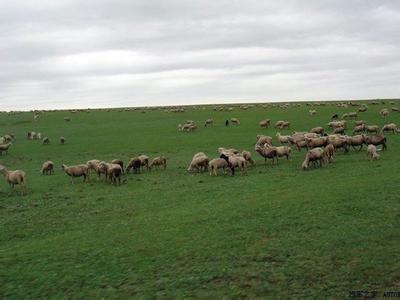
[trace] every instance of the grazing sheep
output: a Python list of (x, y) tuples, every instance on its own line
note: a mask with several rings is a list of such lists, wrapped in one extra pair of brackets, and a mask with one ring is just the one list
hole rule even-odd
[[(281, 157), (285, 156), (289, 161), (291, 158), (291, 151), (292, 151), (291, 147), (287, 146), (277, 146), (276, 148), (275, 146), (277, 156), (278, 158)], [(278, 163), (278, 160), (277, 161)]]
[(204, 124), (204, 127), (208, 127), (206, 126), (211, 125), (213, 124), (213, 119), (209, 118), (211, 119), (207, 119)]
[(317, 112), (316, 110), (309, 110), (309, 114), (310, 116), (314, 116)]
[(97, 168), (99, 164), (102, 161), (95, 159), (91, 160), (90, 160), (86, 162), (87, 167), (88, 165), (88, 170), (90, 171), (92, 170), (97, 172)]
[(108, 178), (112, 183), (117, 184), (117, 181), (119, 185), (120, 184), (123, 171), (120, 165), (118, 164), (114, 164), (112, 163), (110, 164), (103, 161), (104, 162), (100, 162), (99, 167), (100, 169), (105, 170), (106, 178), (107, 179)]
[(278, 162), (278, 159), (276, 147), (272, 147), (267, 144), (262, 145), (264, 146), (257, 145), (255, 146), (255, 150), (260, 156), (264, 157), (266, 165), (267, 159), (271, 159), (272, 160), (272, 164), (274, 164), (275, 161)]
[(348, 147), (347, 140), (345, 137), (337, 136), (335, 138), (331, 139), (330, 140), (328, 136), (328, 143), (331, 144), (332, 144), (336, 152), (336, 148), (337, 149), (343, 148), (345, 153), (349, 152), (348, 151)]
[[(218, 149), (218, 153), (223, 154), (225, 154), (227, 156), (231, 156), (237, 154), (239, 154), (239, 151), (235, 149), (231, 148), (232, 149), (227, 149), (223, 147), (219, 147)], [(201, 151), (200, 153), (202, 153)]]
[(252, 156), (250, 152), (245, 150), (243, 150), (241, 154), (248, 164), (253, 165), (255, 164), (255, 162), (252, 158)]
[(361, 125), (365, 125), (367, 123), (363, 120), (358, 120), (354, 121), (354, 124), (357, 126)]
[(1, 156), (4, 151), (7, 155), (8, 153), (8, 151), (9, 147), (13, 144), (10, 142), (6, 144), (0, 144), (0, 154)]
[(353, 134), (356, 133), (360, 132), (364, 132), (365, 130), (365, 124), (360, 124), (362, 125), (355, 126), (353, 130)]
[(331, 120), (336, 119), (338, 119), (338, 114), (334, 114), (331, 116)]
[(190, 132), (193, 131), (197, 129), (197, 125), (193, 123), (188, 123), (184, 124), (181, 128), (181, 132), (182, 131)]
[(334, 127), (333, 133), (336, 134), (345, 134), (345, 127), (336, 127), (335, 129)]
[(47, 137), (45, 137), (45, 139), (44, 137), (42, 141), (43, 145), (49, 145), (50, 143), (50, 139)]
[(393, 111), (400, 112), (400, 109), (397, 107), (391, 107), (392, 112)]
[(70, 117), (64, 117), (64, 121), (69, 122), (71, 120)]
[(41, 170), (42, 175), (49, 175), (54, 174), (54, 163), (51, 161), (47, 161), (43, 163)]
[(377, 153), (377, 149), (375, 145), (371, 144), (369, 144), (367, 148), (367, 158), (368, 160), (372, 160), (373, 161), (378, 159), (379, 158), (379, 154)]
[(8, 143), (13, 141), (14, 138), (10, 135), (6, 134), (5, 134), (3, 138), (4, 143)]
[(117, 164), (121, 166), (122, 172), (123, 174), (124, 172), (124, 164), (122, 160), (120, 159), (115, 159), (111, 161), (111, 164)]
[(133, 169), (134, 173), (140, 173), (141, 164), (141, 160), (137, 157), (135, 157), (130, 160), (126, 169), (126, 173), (129, 173), (131, 169), (132, 171)]
[(21, 185), (21, 194), (26, 194), (26, 175), (24, 171), (18, 170), (10, 171), (5, 167), (0, 165), (0, 173), (4, 176), (6, 180), (9, 184), (11, 189), (15, 191), (15, 185), (17, 184)]
[(367, 125), (365, 128), (368, 133), (374, 133), (378, 134), (380, 130), (378, 125)]
[(378, 145), (382, 145), (382, 149), (384, 150), (387, 149), (386, 141), (386, 137), (382, 135), (375, 135), (371, 136), (363, 135), (364, 143), (367, 145), (372, 144), (376, 146)]
[(327, 162), (332, 162), (334, 161), (335, 153), (335, 149), (333, 145), (331, 144), (327, 144), (329, 145), (325, 146), (324, 151), (325, 156), (327, 160)]
[(364, 139), (362, 135), (356, 135), (354, 136), (346, 136), (346, 140), (348, 145), (351, 146), (355, 150), (356, 148), (354, 147), (359, 146), (358, 152), (359, 150), (360, 152), (362, 148), (364, 143)]
[(165, 157), (161, 156), (159, 157), (155, 157), (151, 162), (149, 165), (149, 169), (151, 170), (154, 165), (157, 169), (160, 166), (162, 166), (165, 171), (167, 165), (167, 161)]
[(289, 135), (282, 135), (278, 132), (276, 135), (278, 140), (281, 144), (289, 144), (290, 142), (291, 136)]
[(214, 159), (213, 158), (210, 162), (209, 160), (208, 168), (210, 173), (210, 177), (214, 172), (215, 177), (216, 176), (218, 175), (217, 170), (219, 169), (223, 169), (223, 173), (226, 174), (226, 169), (228, 166), (228, 161), (222, 158), (218, 158)]
[(272, 137), (264, 135), (258, 135), (256, 136), (257, 144), (261, 145), (266, 144), (272, 145)]
[(389, 115), (389, 110), (385, 108), (380, 111), (380, 115), (385, 118)]
[(221, 154), (220, 158), (225, 160), (227, 162), (229, 167), (231, 171), (231, 176), (234, 176), (235, 172), (235, 168), (239, 168), (242, 176), (246, 174), (247, 174), (247, 168), (246, 170), (247, 164), (247, 163), (243, 156), (239, 156), (241, 155), (229, 156), (229, 157), (223, 154)]
[(65, 139), (62, 135), (60, 138), (60, 144), (63, 145), (65, 144)]
[(277, 127), (280, 129), (289, 129), (290, 127), (290, 122), (286, 121), (282, 121)]
[(329, 125), (327, 126), (333, 129), (335, 128), (342, 127), (346, 128), (347, 122), (344, 120), (340, 121), (334, 121), (330, 122), (326, 125)]
[(67, 175), (71, 177), (71, 182), (74, 183), (73, 180), (74, 177), (84, 177), (84, 183), (87, 179), (88, 175), (88, 166), (87, 164), (83, 164), (74, 166), (67, 166), (64, 164), (62, 164), (62, 168)]
[(240, 125), (240, 123), (239, 119), (235, 118), (231, 118), (230, 121), (232, 124), (236, 125)]
[(324, 132), (324, 128), (322, 127), (314, 127), (316, 128), (312, 128), (310, 132), (313, 133), (319, 134), (323, 134)]
[(270, 119), (267, 119), (263, 120), (259, 122), (259, 126), (262, 128), (268, 128), (270, 126), (271, 122), (271, 121)]
[(368, 109), (368, 107), (364, 105), (365, 106), (360, 106), (362, 107), (358, 108), (358, 112), (366, 112)]
[(397, 125), (394, 123), (389, 123), (391, 124), (387, 124), (383, 126), (382, 131), (383, 132), (387, 131), (391, 131), (392, 133), (396, 133)]
[(307, 147), (310, 148), (321, 147), (326, 146), (328, 142), (328, 138), (326, 137), (318, 137), (316, 138), (306, 138)]
[(141, 167), (143, 167), (141, 168), (146, 167), (147, 170), (149, 170), (149, 157), (146, 155), (139, 155), (138, 158), (139, 158), (141, 162)]
[(189, 172), (195, 170), (199, 172), (202, 172), (207, 170), (208, 168), (209, 159), (208, 158), (203, 152), (199, 152), (193, 156), (192, 160), (187, 170)]
[(318, 147), (310, 150), (307, 153), (305, 159), (302, 164), (302, 166), (303, 170), (307, 170), (309, 167), (311, 162), (319, 162), (321, 168), (324, 160), (324, 149)]

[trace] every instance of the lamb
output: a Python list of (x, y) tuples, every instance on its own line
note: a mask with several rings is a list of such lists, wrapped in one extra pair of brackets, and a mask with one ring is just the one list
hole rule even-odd
[(65, 144), (65, 139), (62, 135), (60, 138), (60, 144), (63, 145)]
[(245, 150), (243, 150), (241, 154), (248, 164), (253, 165), (255, 164), (255, 162), (252, 158), (252, 156), (250, 152)]
[(214, 172), (215, 177), (216, 176), (218, 175), (217, 170), (222, 168), (225, 175), (226, 173), (226, 169), (228, 166), (228, 161), (222, 158), (218, 158), (214, 159), (213, 158), (210, 162), (209, 160), (208, 168), (210, 173), (210, 177)]
[(1, 156), (4, 151), (7, 155), (8, 153), (8, 151), (9, 147), (13, 144), (10, 142), (6, 144), (0, 144), (0, 154)]
[(130, 170), (133, 170), (135, 174), (136, 173), (140, 173), (141, 164), (141, 160), (137, 157), (135, 157), (130, 160), (126, 169), (126, 173), (129, 173)]
[(365, 130), (365, 124), (360, 124), (362, 125), (355, 126), (353, 130), (353, 134), (356, 133), (360, 132), (364, 132)]
[(266, 119), (264, 120), (263, 120), (259, 122), (259, 126), (262, 128), (268, 128), (271, 122), (271, 121), (270, 119)]
[(15, 185), (17, 184), (21, 185), (21, 194), (26, 194), (26, 175), (24, 171), (18, 170), (10, 171), (5, 167), (0, 165), (0, 173), (4, 176), (6, 180), (9, 184), (11, 189), (15, 191)]
[(42, 141), (43, 145), (49, 145), (50, 143), (50, 139), (47, 137), (45, 137), (45, 139), (44, 137)]
[(162, 156), (158, 157), (155, 157), (151, 162), (149, 166), (150, 171), (154, 165), (156, 167), (162, 166), (165, 171), (167, 164), (166, 158)]
[(41, 170), (42, 175), (49, 175), (54, 174), (54, 163), (51, 161), (47, 161), (43, 163)]
[(196, 170), (200, 172), (205, 171), (208, 169), (208, 165), (209, 161), (208, 157), (202, 152), (199, 152), (193, 156), (192, 160), (187, 170), (189, 172)]
[(324, 128), (322, 127), (314, 127), (316, 128), (312, 128), (310, 132), (313, 133), (319, 134), (323, 134), (324, 132)]
[(279, 133), (276, 134), (276, 135), (278, 139), (278, 141), (282, 144), (289, 144), (290, 142), (290, 140), (291, 136), (289, 135), (282, 135)]
[(376, 146), (378, 145), (382, 145), (382, 149), (384, 150), (387, 149), (386, 141), (386, 137), (382, 135), (375, 135), (371, 136), (363, 135), (364, 143), (367, 145), (372, 144)]
[(73, 180), (74, 177), (84, 177), (84, 183), (87, 179), (88, 175), (88, 171), (89, 169), (87, 164), (83, 164), (74, 166), (67, 166), (64, 164), (62, 164), (62, 168), (67, 175), (71, 177), (71, 182), (74, 183)]
[(383, 132), (388, 131), (392, 131), (392, 133), (396, 133), (397, 125), (394, 123), (389, 123), (391, 124), (387, 124), (383, 126), (382, 131)]
[(379, 154), (377, 153), (377, 149), (375, 145), (369, 144), (367, 148), (367, 158), (368, 160), (372, 160), (373, 161), (378, 159), (379, 158)]
[(246, 174), (247, 174), (247, 168), (246, 170), (247, 164), (246, 160), (242, 156), (238, 155), (232, 156), (229, 157), (223, 154), (221, 154), (220, 158), (225, 160), (228, 164), (229, 167), (231, 171), (231, 176), (234, 176), (235, 172), (235, 168), (239, 168), (242, 176)]
[(324, 149), (318, 147), (310, 150), (307, 153), (305, 159), (302, 164), (303, 171), (308, 169), (311, 162), (319, 162), (320, 167), (322, 167), (323, 162), (324, 158)]
[(231, 120), (230, 120), (232, 124), (239, 125), (240, 125), (240, 123), (239, 119), (235, 118), (231, 118)]

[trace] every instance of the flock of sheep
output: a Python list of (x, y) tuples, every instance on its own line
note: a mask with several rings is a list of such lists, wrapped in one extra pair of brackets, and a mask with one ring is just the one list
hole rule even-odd
[[(307, 150), (301, 166), (303, 170), (309, 169), (311, 165), (323, 167), (321, 166), (334, 162), (335, 154), (342, 149), (346, 153), (351, 148), (360, 152), (365, 144), (367, 148), (367, 159), (376, 161), (379, 157), (378, 151), (387, 149), (387, 141), (384, 132), (399, 133), (400, 130), (395, 123), (386, 124), (382, 128), (373, 124), (369, 124), (362, 120), (354, 120), (353, 135), (346, 135), (349, 125), (348, 118), (358, 118), (357, 112), (351, 112), (342, 115), (341, 120), (336, 120), (339, 118), (337, 114), (333, 115), (330, 122), (326, 124), (330, 132), (326, 132), (324, 126), (315, 127), (306, 132), (294, 132), (290, 135), (283, 135), (279, 132), (276, 133), (276, 140), (281, 145), (273, 145), (273, 137), (265, 135), (257, 135), (254, 149), (265, 161), (270, 160), (272, 164), (278, 164), (278, 159), (284, 157), (291, 161), (292, 146), (300, 152), (303, 148)], [(62, 170), (71, 178), (72, 184), (75, 177), (82, 177), (85, 182), (91, 172), (97, 174), (98, 179), (104, 176), (104, 180), (116, 184), (120, 184), (123, 175), (130, 172), (139, 173), (145, 168), (149, 170), (161, 167), (165, 169), (167, 165), (166, 157), (161, 156), (151, 159), (146, 155), (140, 155), (131, 159), (125, 168), (122, 160), (118, 159), (107, 162), (94, 159), (82, 164), (72, 166), (62, 165)], [(203, 172), (207, 171), (212, 175), (218, 176), (218, 171), (222, 170), (225, 175), (228, 171), (233, 176), (238, 168), (243, 176), (247, 173), (248, 167), (256, 164), (250, 151), (245, 150), (229, 149), (220, 146), (217, 150), (219, 156), (210, 160), (204, 152), (195, 153), (187, 169), (188, 172)], [(22, 185), (22, 193), (26, 193), (26, 173), (21, 170), (9, 170), (0, 164), (0, 173), (3, 174), (11, 189), (14, 190), (15, 185)], [(0, 155), (7, 153), (15, 138), (11, 133), (0, 137)], [(183, 124), (178, 124), (178, 130), (189, 132), (196, 130), (199, 126), (192, 120), (188, 120)], [(47, 161), (42, 164), (41, 172), (44, 176), (54, 174), (54, 162)], [(27, 138), (31, 140), (42, 140), (43, 145), (50, 144), (50, 139), (46, 137), (42, 138), (41, 133), (33, 132), (28, 132)], [(286, 120), (280, 120), (275, 123), (275, 129), (290, 129), (290, 122)], [(270, 118), (259, 121), (259, 128), (267, 128), (272, 125)], [(239, 119), (233, 118), (225, 121), (225, 125), (240, 125)], [(385, 118), (390, 114), (388, 109), (380, 110), (380, 115)], [(204, 123), (204, 128), (213, 125), (213, 119), (207, 119)], [(368, 108), (365, 104), (359, 107), (358, 112), (365, 112)], [(314, 116), (318, 111), (314, 109), (309, 111), (309, 116)], [(65, 144), (65, 137), (59, 137), (60, 144)], [(182, 110), (172, 110), (168, 112), (182, 112)], [(240, 109), (247, 109), (247, 106), (241, 106)], [(393, 107), (391, 111), (400, 111)], [(381, 144), (382, 149), (376, 149)], [(63, 118), (67, 121), (71, 119)]]

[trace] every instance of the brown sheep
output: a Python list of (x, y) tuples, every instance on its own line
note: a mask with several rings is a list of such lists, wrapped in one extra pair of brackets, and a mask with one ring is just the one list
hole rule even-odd
[(207, 156), (202, 152), (201, 152), (194, 155), (190, 164), (187, 170), (189, 172), (195, 170), (199, 172), (202, 172), (208, 170), (208, 166), (209, 160)]
[(141, 164), (141, 160), (137, 157), (135, 157), (130, 160), (126, 169), (126, 173), (129, 173), (131, 169), (132, 171), (133, 169), (134, 173), (140, 173)]
[(319, 134), (323, 134), (324, 132), (324, 128), (322, 127), (314, 127), (316, 128), (312, 128), (310, 132), (313, 133)]
[(365, 128), (368, 133), (374, 133), (378, 134), (380, 130), (378, 125), (367, 125)]
[(242, 176), (248, 173), (247, 172), (246, 166), (247, 168), (247, 163), (245, 159), (241, 156), (239, 155), (231, 156), (229, 157), (223, 154), (221, 154), (220, 158), (224, 159), (228, 164), (229, 167), (231, 171), (231, 176), (234, 176), (235, 172), (235, 168), (239, 168)]
[(84, 177), (84, 183), (87, 179), (88, 175), (88, 165), (84, 164), (73, 166), (67, 166), (64, 164), (62, 164), (62, 168), (67, 175), (71, 177), (71, 182), (74, 183), (73, 180), (74, 177)]
[(355, 126), (353, 130), (353, 134), (356, 133), (360, 132), (364, 132), (365, 130), (365, 124), (363, 124)]
[(270, 125), (271, 121), (270, 119), (266, 119), (264, 120), (263, 120), (259, 122), (259, 126), (262, 128), (268, 128)]
[(373, 161), (378, 159), (379, 158), (379, 154), (377, 153), (377, 149), (375, 145), (369, 144), (367, 148), (367, 158), (368, 160), (372, 160)]
[(115, 159), (111, 161), (111, 164), (116, 164), (120, 165), (122, 169), (122, 173), (124, 173), (124, 164), (122, 160), (120, 159)]
[(256, 136), (257, 144), (262, 145), (267, 144), (272, 145), (272, 137), (264, 135), (258, 135)]
[(397, 125), (394, 123), (389, 123), (391, 124), (387, 124), (383, 126), (382, 131), (383, 132), (387, 131), (391, 131), (392, 133), (396, 133)]
[(356, 148), (354, 147), (359, 146), (358, 152), (359, 150), (360, 152), (362, 148), (364, 143), (364, 139), (362, 135), (356, 135), (354, 136), (347, 136), (346, 138), (347, 144), (353, 148), (355, 150)]
[(310, 150), (307, 153), (305, 159), (302, 164), (302, 166), (303, 170), (307, 170), (309, 167), (311, 162), (319, 162), (320, 167), (322, 167), (324, 159), (324, 149), (318, 147)]
[(15, 185), (17, 184), (21, 185), (21, 194), (23, 194), (27, 192), (26, 187), (26, 176), (25, 172), (20, 170), (10, 171), (5, 167), (0, 165), (0, 173), (3, 174), (3, 175), (10, 186), (10, 189), (15, 190)]
[(271, 159), (272, 160), (272, 164), (274, 164), (275, 160), (277, 162), (278, 160), (276, 147), (272, 147), (267, 144), (264, 144), (264, 146), (257, 145), (255, 146), (255, 150), (260, 156), (264, 157), (266, 165), (267, 159)]
[(41, 170), (42, 175), (49, 175), (54, 174), (54, 163), (51, 161), (47, 161), (43, 163)]
[(210, 173), (210, 177), (213, 173), (216, 177), (218, 175), (217, 170), (222, 168), (223, 169), (223, 173), (226, 174), (226, 168), (228, 167), (228, 163), (225, 159), (221, 158), (217, 158), (215, 159), (211, 159), (213, 160), (209, 161), (208, 168)]
[(164, 170), (166, 169), (167, 165), (167, 161), (165, 157), (161, 156), (159, 157), (155, 157), (151, 162), (149, 166), (150, 171), (154, 165), (157, 169), (160, 166), (162, 166)]
[(371, 136), (363, 135), (364, 143), (367, 145), (372, 144), (376, 146), (378, 145), (382, 145), (382, 149), (384, 150), (387, 149), (386, 141), (386, 137), (382, 135), (375, 135)]

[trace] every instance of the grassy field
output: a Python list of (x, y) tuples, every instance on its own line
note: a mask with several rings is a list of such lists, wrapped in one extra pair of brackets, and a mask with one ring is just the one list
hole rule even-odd
[[(255, 135), (260, 134), (276, 135), (277, 129), (259, 129), (258, 121), (265, 118), (290, 120), (293, 130), (282, 130), (281, 134), (310, 129), (327, 123), (333, 113), (343, 114), (357, 108), (338, 108), (331, 105), (314, 107), (319, 112), (313, 118), (307, 114), (310, 107), (304, 105), (287, 109), (258, 107), (227, 112), (189, 108), (183, 113), (167, 113), (162, 110), (146, 111), (96, 111), (73, 113), (63, 111), (43, 113), (37, 121), (33, 121), (33, 113), (0, 114), (0, 135), (13, 131), (17, 138), (8, 154), (0, 157), (0, 163), (12, 169), (23, 169), (28, 175), (28, 195), (10, 194), (8, 184), (0, 177), (0, 298), (116, 298), (257, 297), (268, 296), (295, 297), (344, 297), (352, 290), (381, 291), (400, 290), (400, 159), (400, 135), (387, 134), (388, 151), (382, 152), (379, 161), (367, 162), (365, 150), (338, 154), (335, 163), (320, 169), (300, 170), (306, 151), (294, 151), (292, 162), (281, 158), (278, 166), (265, 166), (263, 159), (254, 152)], [(87, 184), (77, 179), (74, 185), (61, 169), (61, 164), (79, 164), (91, 159), (111, 160), (118, 157), (125, 161), (141, 153), (151, 156), (164, 155), (168, 158), (168, 169), (127, 175), (125, 183), (118, 187), (99, 181), (93, 176)], [(224, 176), (212, 177), (207, 174), (187, 174), (186, 169), (194, 153), (203, 151), (211, 158), (217, 157), (220, 146), (251, 150), (258, 165), (249, 169), (247, 176)], [(392, 121), (400, 125), (400, 113), (392, 112), (386, 121), (378, 115), (379, 109), (392, 106), (388, 102), (370, 107), (359, 118), (381, 126)], [(206, 118), (214, 118), (215, 124), (192, 133), (177, 132), (177, 124), (192, 119), (202, 124)], [(49, 146), (25, 139), (28, 131), (41, 132), (53, 141)], [(49, 159), (56, 163), (55, 176), (43, 176), (39, 173), (42, 162)], [(224, 120), (231, 117), (239, 118), (242, 125), (225, 127)], [(59, 145), (58, 138), (65, 135), (66, 145)], [(71, 122), (63, 121), (64, 116), (70, 116)]]

